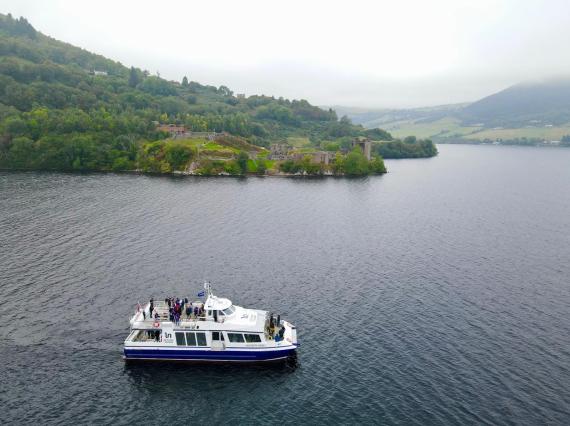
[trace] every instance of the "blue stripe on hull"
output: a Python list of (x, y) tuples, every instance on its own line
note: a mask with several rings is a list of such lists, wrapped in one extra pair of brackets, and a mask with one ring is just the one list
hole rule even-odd
[(124, 352), (125, 359), (150, 359), (173, 360), (220, 361), (267, 361), (281, 359), (294, 355), (296, 350), (295, 348), (286, 350), (270, 351), (239, 351), (225, 350), (219, 351), (203, 350), (199, 351), (195, 350), (172, 350), (150, 349), (141, 348), (139, 349), (126, 349), (125, 347)]

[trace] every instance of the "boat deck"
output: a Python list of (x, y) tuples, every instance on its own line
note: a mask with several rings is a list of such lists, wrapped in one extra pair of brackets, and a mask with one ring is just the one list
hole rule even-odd
[[(159, 321), (170, 321), (169, 314), (169, 307), (167, 303), (163, 301), (156, 301), (152, 304), (154, 305), (154, 309), (152, 315), (152, 319), (147, 316), (146, 321), (151, 322), (155, 321), (155, 313), (159, 313)], [(188, 316), (186, 313), (186, 307), (191, 304), (192, 308), (198, 304), (203, 305), (203, 302), (189, 302), (189, 304), (184, 306), (182, 313), (180, 317), (180, 321), (189, 320), (205, 320), (205, 316), (196, 316), (192, 311), (192, 314)], [(148, 311), (149, 303), (147, 303), (142, 310)]]
[[(217, 320), (211, 317), (207, 317), (207, 313), (203, 311), (201, 315), (194, 315), (194, 307), (203, 307), (203, 301), (193, 301), (186, 304), (182, 311), (178, 322), (171, 321), (168, 303), (163, 300), (153, 301), (153, 309), (152, 318), (149, 314), (150, 303), (146, 303), (145, 306), (140, 308), (131, 319), (131, 326), (138, 329), (147, 330), (161, 329), (165, 326), (169, 327), (173, 326), (178, 329), (191, 329), (195, 328), (208, 329), (220, 327), (227, 331), (247, 331), (255, 333), (265, 333), (267, 339), (271, 339), (274, 333), (269, 328), (269, 322), (266, 311), (253, 310), (237, 307), (238, 312), (229, 318), (222, 316)], [(186, 314), (186, 307), (192, 307), (192, 313), (189, 315)], [(158, 313), (158, 318), (154, 317)], [(173, 324), (169, 326), (166, 324)]]

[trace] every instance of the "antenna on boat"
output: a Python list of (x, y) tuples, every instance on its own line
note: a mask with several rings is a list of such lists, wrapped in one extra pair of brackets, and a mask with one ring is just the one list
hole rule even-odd
[(207, 296), (211, 296), (212, 294), (211, 286), (210, 282), (206, 281), (204, 284), (204, 288), (206, 292)]

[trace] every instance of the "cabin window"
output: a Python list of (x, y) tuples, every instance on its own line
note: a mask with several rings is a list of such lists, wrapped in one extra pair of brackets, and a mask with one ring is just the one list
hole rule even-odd
[(185, 338), (183, 332), (176, 332), (175, 334), (177, 346), (185, 346), (186, 344)]
[(212, 340), (217, 341), (221, 340), (220, 339), (220, 332), (212, 332)]
[(245, 338), (245, 341), (248, 343), (260, 343), (261, 341), (261, 339), (259, 335), (257, 334), (244, 334)]
[(187, 332), (186, 334), (186, 338), (188, 346), (196, 346), (196, 340), (195, 333), (191, 332)]
[(235, 343), (244, 343), (244, 338), (242, 334), (240, 333), (228, 333), (228, 338), (230, 342)]
[(198, 346), (207, 346), (206, 334), (203, 332), (197, 332), (196, 334), (197, 342)]
[(235, 311), (235, 309), (232, 305), (221, 312), (225, 313), (223, 314), (228, 316), (234, 313)]

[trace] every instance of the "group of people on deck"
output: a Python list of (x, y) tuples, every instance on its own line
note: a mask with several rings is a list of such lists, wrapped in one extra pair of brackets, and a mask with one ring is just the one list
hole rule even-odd
[[(158, 311), (155, 311), (154, 303), (154, 299), (150, 299), (149, 310), (149, 319), (153, 319), (158, 320), (160, 319), (160, 315), (159, 315)], [(146, 314), (145, 310), (142, 310), (143, 318), (144, 319), (146, 320)], [(153, 310), (154, 312), (154, 317), (153, 314)], [(140, 304), (139, 307), (140, 309)]]
[[(165, 303), (168, 307), (170, 321), (175, 323), (178, 325), (184, 313), (185, 313), (187, 319), (193, 318), (197, 318), (204, 315), (204, 304), (201, 302), (189, 302), (188, 298), (165, 298)], [(150, 298), (149, 309), (149, 319), (160, 320), (160, 315), (154, 305), (154, 300)], [(146, 313), (143, 309), (143, 318), (146, 319)]]
[(166, 298), (165, 301), (169, 308), (169, 320), (177, 324), (178, 326), (185, 305), (188, 305), (188, 298), (183, 299), (173, 298)]
[[(204, 303), (200, 302), (189, 302), (188, 298), (165, 298), (165, 304), (168, 305), (169, 315), (169, 320), (178, 325), (184, 312), (187, 319), (196, 318), (204, 316)], [(148, 315), (148, 319), (158, 321), (162, 319), (155, 304), (154, 299), (150, 299)], [(147, 339), (160, 341), (161, 337), (161, 330), (146, 330)], [(139, 312), (142, 312), (143, 318), (145, 321), (147, 318), (146, 310), (141, 308), (140, 303), (138, 306)]]

